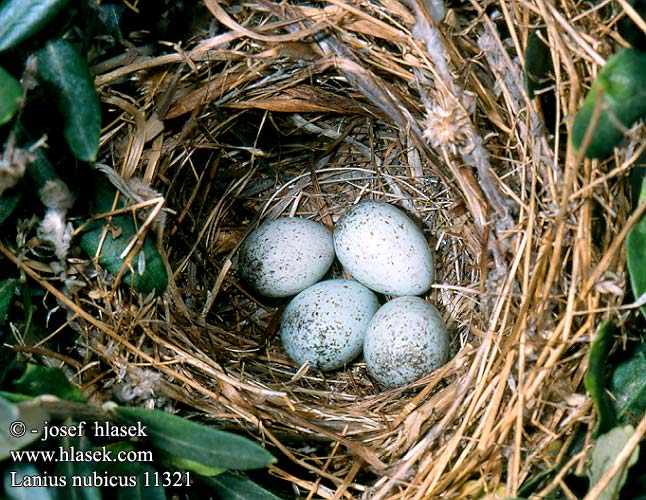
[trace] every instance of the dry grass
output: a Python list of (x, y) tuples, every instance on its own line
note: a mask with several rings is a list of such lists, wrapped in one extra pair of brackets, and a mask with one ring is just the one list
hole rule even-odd
[[(159, 301), (96, 285), (68, 299), (51, 285), (48, 290), (70, 308), (84, 354), (77, 380), (99, 400), (116, 395), (135, 404), (178, 405), (229, 429), (241, 429), (275, 449), (296, 466), (271, 468), (271, 473), (290, 482), (307, 498), (460, 498), (498, 490), (514, 496), (523, 482), (561, 461), (576, 429), (592, 430), (593, 411), (582, 387), (588, 347), (598, 324), (608, 316), (624, 318), (631, 310), (619, 308), (626, 288), (623, 240), (631, 223), (626, 176), (644, 139), (641, 127), (631, 132), (629, 148), (618, 151), (613, 163), (582, 160), (567, 143), (567, 132), (588, 86), (604, 60), (623, 43), (614, 30), (616, 16), (605, 20), (607, 1), (594, 8), (567, 0), (556, 6), (543, 0), (491, 3), (485, 12), (476, 0), (450, 10), (439, 28), (429, 21), (423, 3), (394, 0), (329, 0), (312, 6), (252, 0), (242, 4), (204, 0), (216, 21), (167, 55), (120, 58), (100, 65), (97, 81), (103, 100), (113, 111), (101, 145), (111, 164), (126, 180), (137, 176), (163, 194), (170, 212), (162, 241), (172, 278), (168, 293)], [(281, 305), (251, 295), (236, 273), (236, 250), (245, 235), (263, 219), (296, 214), (332, 225), (346, 207), (360, 199), (380, 199), (402, 206), (422, 223), (435, 252), (437, 282), (427, 296), (442, 312), (453, 335), (453, 357), (443, 368), (406, 388), (381, 392), (359, 361), (343, 372), (323, 374), (299, 369), (285, 355), (276, 336)], [(556, 115), (562, 134), (549, 135), (536, 101), (528, 99), (523, 89), (523, 54), (529, 30), (539, 25), (547, 32), (555, 68)], [(542, 484), (537, 499), (565, 486), (557, 474)], [(585, 452), (568, 461), (563, 473), (582, 467)]]

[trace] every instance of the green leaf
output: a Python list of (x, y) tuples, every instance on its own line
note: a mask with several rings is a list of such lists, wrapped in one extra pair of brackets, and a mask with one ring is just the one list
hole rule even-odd
[[(607, 433), (599, 436), (591, 452), (589, 469), (585, 472), (590, 480), (591, 486), (595, 485), (612, 465), (617, 456), (623, 449), (634, 431), (633, 427), (629, 425), (624, 427), (616, 427), (612, 429)], [(608, 485), (597, 498), (599, 500), (613, 500), (617, 498), (625, 481), (629, 468), (637, 461), (639, 453), (639, 445), (633, 451), (627, 463), (626, 467), (622, 468), (611, 480)]]
[[(102, 219), (91, 223), (81, 235), (80, 246), (89, 256), (93, 257), (100, 251), (98, 261), (101, 266), (116, 276), (124, 264), (124, 259), (120, 256), (137, 233), (131, 214), (122, 214), (106, 219)], [(131, 267), (124, 274), (123, 282), (144, 293), (150, 293), (154, 291), (157, 295), (163, 294), (169, 282), (164, 263), (150, 235), (147, 235), (142, 248), (131, 261)], [(102, 177), (92, 187), (90, 193), (96, 213), (110, 212), (115, 191)]]
[(149, 465), (144, 465), (135, 477), (136, 485), (133, 487), (122, 487), (118, 489), (117, 500), (166, 500), (166, 494), (164, 488), (160, 485), (156, 485), (154, 479), (156, 470)]
[(172, 455), (164, 454), (166, 455), (163, 460), (165, 466), (170, 469), (178, 469), (193, 472), (202, 476), (211, 477), (225, 472), (227, 469), (211, 467), (206, 466), (189, 459)]
[(631, 208), (633, 211), (638, 207), (640, 195), (643, 189), (644, 180), (646, 179), (646, 153), (642, 153), (631, 168), (629, 172), (630, 186), (630, 192)]
[(218, 494), (221, 500), (280, 500), (280, 498), (244, 477), (230, 473), (225, 473), (215, 477), (209, 478), (202, 478), (203, 482), (215, 490)]
[(68, 0), (5, 0), (0, 6), (0, 18), (2, 21), (0, 24), (0, 52), (15, 46), (41, 30), (45, 24), (53, 18), (68, 2)]
[(78, 388), (69, 381), (62, 370), (56, 367), (46, 367), (29, 363), (21, 377), (13, 382), (13, 386), (17, 391), (30, 396), (37, 396), (45, 394), (50, 394), (65, 400), (80, 402), (86, 402), (86, 398)]
[(30, 486), (30, 477), (43, 477), (43, 473), (30, 463), (16, 463), (4, 471), (4, 491), (9, 500), (56, 500), (56, 496), (54, 490), (41, 486)]
[[(110, 462), (102, 461), (94, 464), (97, 472), (102, 474), (106, 473), (113, 476), (133, 476), (139, 474), (142, 469), (142, 463), (135, 461), (112, 461)], [(120, 442), (111, 443), (104, 445), (106, 450), (113, 456), (117, 456), (118, 453), (136, 452), (137, 450), (130, 442), (124, 441), (118, 441)], [(92, 426), (95, 424), (91, 423), (89, 424)]]
[[(646, 291), (646, 216), (642, 216), (630, 230), (626, 238), (626, 255), (627, 265), (631, 287), (635, 299), (639, 299)], [(645, 197), (646, 191), (646, 176), (642, 181), (642, 187), (639, 199), (641, 203)], [(646, 306), (640, 306), (640, 311), (646, 318)]]
[(0, 125), (3, 125), (11, 120), (18, 109), (18, 104), (22, 96), (22, 89), (18, 80), (0, 66)]
[(193, 461), (207, 467), (242, 470), (266, 467), (276, 461), (274, 457), (262, 447), (246, 438), (185, 419), (159, 410), (125, 407), (116, 407), (114, 411), (118, 422), (125, 425), (135, 425), (140, 424), (146, 427), (145, 432), (150, 443), (168, 454)]
[(0, 224), (1, 226), (4, 222), (13, 212), (22, 198), (22, 190), (17, 189), (10, 192), (6, 192), (0, 196)]
[(11, 451), (20, 449), (30, 444), (39, 438), (42, 433), (44, 422), (50, 417), (39, 401), (30, 401), (14, 405), (5, 400), (0, 398), (0, 447), (0, 461), (9, 457)]
[(623, 138), (625, 128), (629, 128), (635, 121), (646, 114), (646, 72), (642, 71), (646, 64), (646, 53), (630, 48), (621, 50), (610, 58), (598, 74), (585, 99), (583, 106), (576, 115), (571, 133), (572, 144), (577, 151), (591, 122), (596, 105), (600, 105), (600, 115), (593, 132), (591, 141), (584, 155), (589, 158), (607, 158)]
[(646, 412), (646, 343), (641, 343), (634, 351), (631, 358), (621, 364), (615, 369), (610, 386), (610, 390), (615, 398), (615, 404), (619, 414), (619, 418), (622, 422), (631, 423), (638, 422)]
[[(109, 230), (104, 234), (104, 221), (93, 223), (81, 235), (80, 246), (89, 256), (94, 257), (100, 249), (98, 261), (101, 266), (116, 276), (126, 261), (120, 256), (137, 233), (130, 215), (120, 215), (111, 218), (113, 232)], [(142, 249), (135, 256), (130, 263), (131, 267), (124, 273), (123, 282), (146, 294), (154, 291), (156, 295), (162, 295), (167, 286), (168, 279), (165, 267), (157, 249), (151, 238), (147, 235)], [(142, 273), (140, 266), (143, 262)], [(132, 278), (134, 272), (134, 285)]]
[(89, 70), (85, 61), (69, 42), (59, 39), (48, 43), (38, 53), (38, 66), (40, 77), (55, 89), (55, 96), (59, 109), (64, 119), (63, 133), (68, 144), (75, 156), (81, 160), (92, 162), (96, 160), (98, 150), (101, 125), (101, 116), (100, 103), (94, 84), (94, 79)]
[[(59, 476), (64, 476), (66, 482), (65, 486), (58, 489), (59, 493), (59, 498), (67, 500), (102, 500), (101, 489), (98, 487), (100, 478), (106, 477), (103, 475), (98, 475), (95, 470), (95, 463), (91, 461), (66, 460), (58, 462), (54, 473)], [(71, 455), (76, 451), (86, 452), (92, 450), (91, 445), (86, 437), (77, 438), (63, 437), (61, 440), (61, 448)]]
[(9, 308), (14, 296), (16, 287), (19, 282), (17, 279), (7, 279), (0, 282), (0, 327), (4, 324), (7, 318)]
[(546, 34), (537, 28), (529, 33), (525, 55), (525, 62), (524, 75), (526, 92), (530, 98), (534, 97), (536, 92), (544, 89), (552, 83), (550, 78), (552, 74), (553, 68), (550, 47), (542, 40), (541, 35), (546, 36)]
[(0, 400), (4, 398), (7, 401), (11, 403), (19, 403), (27, 401), (30, 401), (34, 399), (33, 397), (17, 393), (9, 392), (0, 390)]
[(616, 423), (616, 417), (612, 403), (606, 392), (606, 377), (608, 370), (606, 363), (607, 357), (612, 345), (617, 326), (613, 321), (609, 320), (601, 324), (597, 331), (589, 353), (588, 368), (584, 378), (584, 384), (586, 389), (592, 398), (597, 416), (597, 421), (594, 431), (595, 435), (602, 434), (611, 429)]
[(47, 181), (51, 180), (58, 179), (59, 175), (47, 157), (40, 148), (34, 150), (34, 158), (36, 159), (27, 166), (27, 172), (36, 185), (35, 187), (39, 189), (43, 187)]

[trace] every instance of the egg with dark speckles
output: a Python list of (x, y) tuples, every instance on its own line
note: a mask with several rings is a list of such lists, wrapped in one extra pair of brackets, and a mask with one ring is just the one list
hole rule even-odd
[(366, 365), (371, 375), (387, 388), (399, 387), (410, 383), (434, 371), (446, 362), (449, 350), (449, 337), (444, 321), (435, 307), (420, 297), (398, 297), (384, 304), (374, 315), (366, 332), (363, 349)]
[(334, 244), (336, 255), (343, 266), (354, 278), (373, 290), (383, 294), (398, 296), (419, 295), (429, 290), (433, 280), (433, 260), (430, 248), (420, 228), (399, 208), (383, 202), (365, 201), (351, 207), (341, 216), (334, 229)]
[(286, 308), (281, 319), (280, 330), (281, 342), (290, 358), (301, 365), (307, 362), (314, 368), (324, 371), (333, 370), (348, 364), (361, 353), (365, 332), (372, 317), (379, 307), (378, 299), (372, 291), (356, 281), (343, 279), (334, 279), (320, 282), (308, 288), (293, 298)]
[(296, 217), (285, 217), (264, 223), (250, 233), (239, 250), (239, 267), (242, 277), (259, 293), (268, 297), (286, 297), (293, 296), (322, 279), (334, 261), (334, 250), (332, 234), (324, 225), (307, 219)]

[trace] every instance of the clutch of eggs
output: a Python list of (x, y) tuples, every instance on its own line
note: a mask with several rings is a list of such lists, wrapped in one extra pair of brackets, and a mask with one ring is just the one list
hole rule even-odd
[[(282, 218), (262, 224), (247, 237), (240, 250), (240, 270), (243, 277), (257, 292), (269, 297), (287, 297), (295, 295), (282, 315), (280, 331), (281, 341), (290, 358), (301, 365), (307, 362), (313, 368), (325, 371), (341, 368), (349, 363), (363, 351), (368, 370), (375, 379), (388, 388), (405, 385), (431, 372), (447, 361), (449, 339), (445, 325), (437, 310), (418, 295), (429, 290), (433, 279), (433, 260), (431, 251), (421, 230), (403, 211), (387, 203), (368, 201), (350, 207), (339, 219), (332, 234), (323, 224), (296, 217)], [(339, 279), (321, 281), (331, 266), (335, 255), (355, 280)], [(374, 291), (397, 297), (380, 307)]]

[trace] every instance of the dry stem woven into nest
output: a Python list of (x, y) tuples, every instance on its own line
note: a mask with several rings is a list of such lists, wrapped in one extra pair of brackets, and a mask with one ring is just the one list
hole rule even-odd
[[(331, 0), (306, 4), (252, 0), (243, 4), (205, 0), (206, 29), (160, 56), (130, 54), (97, 65), (97, 85), (112, 120), (102, 139), (103, 158), (127, 181), (136, 176), (163, 194), (168, 214), (161, 243), (173, 279), (163, 299), (154, 300), (94, 283), (71, 301), (49, 284), (49, 288), (71, 312), (69, 323), (80, 331), (78, 381), (96, 397), (164, 407), (242, 432), (270, 446), (291, 467), (273, 466), (269, 472), (292, 483), (304, 496), (328, 498), (463, 498), (477, 491), (503, 489), (513, 497), (523, 481), (561, 461), (576, 428), (592, 429), (592, 407), (582, 387), (588, 346), (601, 319), (621, 313), (625, 274), (623, 240), (631, 222), (625, 174), (635, 160), (642, 129), (636, 128), (610, 165), (578, 158), (567, 141), (567, 132), (588, 85), (606, 58), (622, 44), (601, 6), (587, 10), (568, 0), (556, 7), (547, 1), (467, 3), (451, 7), (439, 24), (430, 15), (431, 2), (395, 0)], [(452, 358), (445, 366), (408, 387), (384, 392), (371, 380), (362, 361), (330, 374), (300, 368), (287, 358), (276, 336), (282, 305), (253, 296), (236, 273), (236, 251), (243, 238), (261, 221), (289, 214), (312, 218), (331, 227), (346, 207), (367, 198), (400, 205), (419, 221), (434, 249), (437, 281), (426, 297), (442, 311), (453, 337)], [(548, 39), (554, 67), (557, 135), (549, 133), (536, 103), (523, 90), (523, 55), (529, 31), (538, 26)], [(545, 483), (536, 495), (544, 499), (558, 485), (559, 477)], [(565, 471), (582, 467), (583, 453), (566, 464)]]

